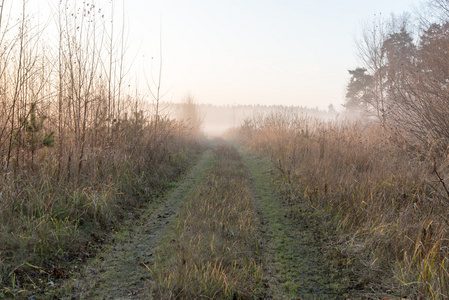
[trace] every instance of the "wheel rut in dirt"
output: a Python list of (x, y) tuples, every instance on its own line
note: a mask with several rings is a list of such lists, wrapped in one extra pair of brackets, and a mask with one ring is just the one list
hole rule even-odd
[(180, 182), (177, 188), (170, 192), (160, 203), (154, 204), (144, 213), (136, 224), (116, 234), (113, 243), (106, 247), (105, 251), (99, 253), (94, 260), (87, 265), (79, 278), (71, 280), (66, 288), (70, 290), (67, 299), (136, 299), (147, 298), (145, 284), (151, 274), (145, 266), (150, 264), (158, 249), (158, 243), (168, 226), (172, 222), (189, 193), (199, 182), (211, 159), (211, 150), (203, 152), (203, 153), (196, 163)]

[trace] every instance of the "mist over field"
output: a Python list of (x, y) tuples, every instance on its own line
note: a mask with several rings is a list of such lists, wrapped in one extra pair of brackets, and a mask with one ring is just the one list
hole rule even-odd
[[(266, 115), (274, 113), (281, 113), (296, 114), (322, 120), (334, 120), (339, 116), (338, 112), (331, 106), (326, 110), (321, 110), (317, 108), (310, 108), (295, 106), (269, 105), (228, 105), (196, 104), (202, 123), (202, 129), (207, 136), (212, 137), (217, 137), (221, 136), (231, 129), (240, 127), (244, 122), (245, 120), (249, 119), (255, 115)], [(182, 109), (183, 104), (171, 103), (173, 104), (165, 104), (167, 111), (172, 112), (175, 116), (179, 116)]]

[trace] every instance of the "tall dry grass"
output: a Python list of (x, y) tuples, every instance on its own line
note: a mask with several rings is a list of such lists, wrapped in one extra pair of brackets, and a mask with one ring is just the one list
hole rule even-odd
[[(126, 19), (120, 25), (113, 13), (117, 1), (57, 1), (52, 9), (53, 14), (42, 25), (29, 9), (30, 1), (0, 0), (0, 247), (0, 297), (24, 297), (30, 292), (40, 290), (56, 279), (70, 276), (66, 268), (71, 262), (91, 256), (101, 245), (101, 234), (118, 227), (128, 210), (139, 206), (145, 201), (157, 198), (160, 192), (184, 170), (199, 148), (198, 134), (183, 123), (164, 115), (148, 101), (140, 97), (133, 84), (127, 77), (125, 33)], [(8, 15), (10, 5), (21, 6), (21, 14), (17, 16)], [(150, 99), (158, 105), (159, 99)]]
[(408, 144), (378, 124), (368, 123), (321, 122), (285, 112), (279, 112), (273, 114), (253, 117), (246, 120), (240, 129), (240, 141), (254, 151), (270, 156), (278, 172), (280, 182), (289, 186), (291, 191), (290, 200), (293, 210), (295, 201), (306, 198), (313, 207), (324, 209), (331, 214), (340, 233), (339, 242), (344, 242), (348, 251), (358, 255), (363, 265), (359, 275), (365, 280), (366, 286), (373, 289), (380, 286), (401, 296), (441, 299), (446, 299), (449, 292), (448, 255), (448, 226), (449, 201), (444, 181), (447, 171), (445, 156), (436, 161), (431, 159), (424, 153), (419, 153), (410, 149)]
[[(97, 240), (108, 231), (119, 227), (121, 221), (130, 210), (141, 206), (148, 201), (156, 201), (161, 192), (186, 169), (199, 147), (182, 124), (168, 120), (159, 121), (159, 127), (163, 128), (157, 134), (151, 131), (152, 123), (142, 126), (139, 136), (135, 136), (136, 128), (130, 128), (124, 137), (127, 141), (95, 154), (90, 154), (84, 162), (86, 171), (80, 173), (81, 180), (57, 180), (57, 151), (43, 150), (39, 155), (37, 171), (19, 172), (15, 176), (9, 175), (0, 179), (1, 194), (0, 209), (0, 280), (5, 294), (14, 296), (42, 289), (42, 284), (35, 279), (44, 275), (49, 281), (70, 276), (66, 267), (74, 260), (82, 260), (92, 255), (100, 245)], [(157, 141), (154, 145), (148, 146), (148, 140)]]

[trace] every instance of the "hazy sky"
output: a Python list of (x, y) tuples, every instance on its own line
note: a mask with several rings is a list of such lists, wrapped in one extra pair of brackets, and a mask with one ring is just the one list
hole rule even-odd
[(246, 104), (282, 104), (326, 108), (331, 103), (338, 107), (344, 102), (345, 86), (349, 77), (347, 70), (357, 66), (355, 44), (354, 39), (364, 23), (372, 21), (375, 14), (382, 13), (387, 19), (392, 11), (397, 14), (411, 10), (412, 0), (328, 0), (324, 1), (282, 0), (191, 0), (187, 1), (175, 0), (156, 1), (152, 0), (127, 0), (126, 4), (130, 27), (129, 41), (134, 45), (140, 44), (140, 59), (145, 55), (145, 66), (149, 66), (152, 56), (154, 61), (158, 56), (160, 19), (162, 26), (163, 65), (163, 87), (168, 93), (166, 98), (176, 101), (190, 90), (199, 102), (223, 104), (241, 103)]
[[(159, 35), (161, 26), (163, 63), (162, 78), (162, 90), (166, 93), (165, 100), (178, 101), (188, 92), (192, 93), (198, 102), (221, 104), (279, 104), (326, 108), (331, 103), (338, 107), (344, 102), (345, 86), (349, 78), (347, 70), (357, 66), (356, 51), (354, 39), (364, 23), (373, 21), (374, 15), (381, 13), (387, 19), (392, 11), (397, 14), (411, 10), (412, 0), (328, 0), (322, 1), (280, 0), (125, 0), (127, 23), (128, 62), (135, 61), (130, 74), (142, 81), (144, 69), (147, 78), (156, 77), (159, 55)], [(122, 0), (115, 0), (115, 12), (122, 10)], [(49, 0), (33, 0), (29, 2), (40, 1), (41, 10)]]

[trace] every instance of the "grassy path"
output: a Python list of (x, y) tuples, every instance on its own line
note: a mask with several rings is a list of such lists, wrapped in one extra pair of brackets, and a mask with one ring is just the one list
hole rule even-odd
[(338, 251), (327, 243), (328, 235), (320, 217), (306, 203), (296, 202), (294, 207), (285, 203), (276, 191), (272, 178), (269, 161), (258, 158), (242, 152), (244, 159), (250, 170), (254, 188), (254, 197), (257, 210), (260, 216), (262, 239), (262, 246), (261, 253), (264, 266), (265, 284), (268, 296), (273, 299), (345, 299), (349, 290), (350, 282), (343, 267), (345, 260)]
[(299, 203), (295, 208), (296, 213), (292, 215), (291, 205), (286, 205), (272, 181), (269, 162), (257, 158), (227, 145), (218, 145), (212, 150), (204, 153), (196, 165), (173, 191), (159, 204), (147, 210), (138, 223), (117, 234), (113, 243), (83, 270), (81, 277), (70, 280), (62, 293), (69, 299), (321, 299), (345, 299), (350, 282), (342, 271), (345, 258), (326, 244), (328, 234), (325, 227), (308, 205)]

